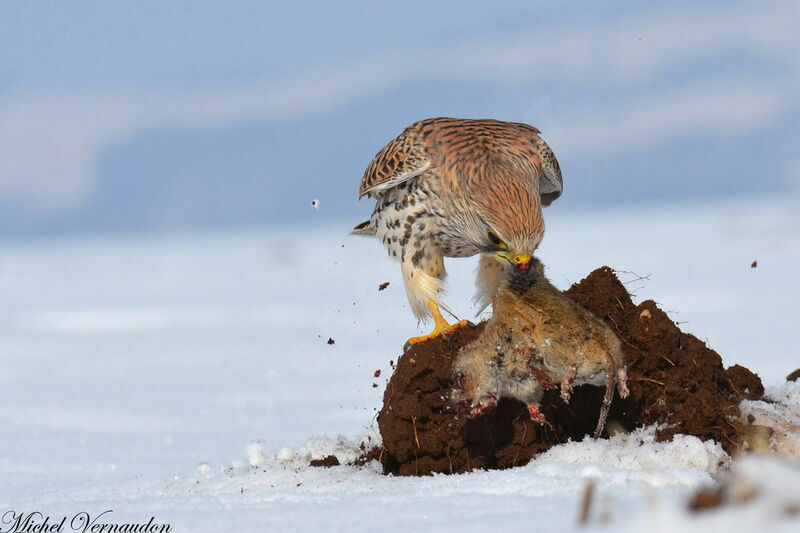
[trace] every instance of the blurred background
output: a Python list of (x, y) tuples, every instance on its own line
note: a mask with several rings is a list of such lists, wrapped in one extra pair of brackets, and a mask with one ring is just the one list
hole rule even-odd
[(562, 164), (566, 190), (552, 211), (651, 204), (701, 202), (720, 198), (796, 194), (800, 191), (800, 5), (796, 2), (532, 2), (354, 2), (255, 1), (217, 2), (196, 0), (167, 2), (3, 2), (0, 11), (0, 236), (17, 237), (68, 234), (201, 230), (316, 223), (336, 219), (357, 223), (370, 213), (370, 202), (357, 203), (357, 184), (372, 155), (411, 122), (429, 116), (486, 117), (530, 123), (540, 128)]
[[(377, 241), (347, 236), (372, 210), (372, 201), (357, 202), (358, 181), (374, 154), (411, 122), (430, 116), (485, 117), (530, 123), (540, 128), (562, 164), (565, 194), (544, 212), (548, 231), (538, 251), (554, 283), (562, 289), (602, 264), (613, 266), (639, 301), (652, 297), (674, 320), (724, 355), (724, 364), (744, 363), (774, 385), (800, 365), (794, 306), (800, 295), (796, 266), (800, 260), (800, 10), (799, 2), (464, 2), (143, 1), (77, 2), (0, 2), (0, 424), (0, 507), (42, 509), (41, 498), (103, 499), (110, 478), (183, 476), (205, 460), (217, 468), (241, 456), (250, 440), (261, 440), (266, 451), (304, 444), (312, 435), (354, 435), (372, 429), (387, 378), (406, 338), (428, 332), (409, 311), (400, 272)], [(448, 260), (448, 305), (462, 318), (474, 319), (472, 260)]]

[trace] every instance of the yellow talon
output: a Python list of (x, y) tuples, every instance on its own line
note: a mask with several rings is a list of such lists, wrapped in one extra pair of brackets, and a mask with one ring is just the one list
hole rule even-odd
[(440, 312), (437, 304), (433, 300), (428, 300), (427, 305), (433, 317), (435, 324), (433, 331), (430, 334), (411, 338), (406, 342), (406, 349), (412, 345), (432, 339), (441, 335), (445, 335), (450, 334), (463, 327), (471, 326), (470, 322), (466, 320), (462, 320), (452, 325), (447, 322)]

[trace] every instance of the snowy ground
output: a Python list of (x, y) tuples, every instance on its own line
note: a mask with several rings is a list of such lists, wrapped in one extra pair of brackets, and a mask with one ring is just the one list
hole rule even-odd
[[(305, 466), (308, 456), (353, 454), (354, 439), (374, 431), (384, 383), (405, 339), (415, 332), (397, 267), (375, 241), (347, 236), (348, 223), (332, 227), (207, 235), (0, 243), (0, 499), (0, 531), (7, 531), (1, 513), (41, 511), (52, 518), (114, 509), (109, 522), (169, 522), (175, 531), (262, 531), (268, 529), (373, 529), (507, 530), (574, 526), (588, 478), (597, 486), (590, 526), (629, 530), (745, 526), (784, 516), (765, 503), (692, 516), (683, 511), (686, 497), (699, 485), (710, 483), (719, 463), (729, 461), (717, 446), (686, 437), (671, 444), (638, 444), (650, 438), (646, 432), (606, 442), (572, 444), (557, 448), (522, 469), (404, 480), (380, 475), (377, 465), (316, 469)], [(795, 272), (800, 260), (800, 207), (796, 199), (562, 215), (555, 206), (547, 213), (548, 233), (539, 252), (553, 281), (563, 289), (601, 264), (651, 277), (637, 282), (634, 274), (620, 274), (639, 299), (654, 298), (677, 322), (721, 353), (726, 365), (741, 363), (759, 373), (779, 404), (751, 406), (760, 417), (772, 409), (791, 422), (800, 410), (800, 386), (783, 386), (785, 375), (800, 366), (800, 344), (795, 335), (800, 284)], [(741, 465), (742, 477), (772, 483), (760, 493), (787, 493), (782, 484), (798, 483), (798, 467), (764, 462)], [(450, 261), (450, 302), (458, 314), (471, 318), (473, 260)]]

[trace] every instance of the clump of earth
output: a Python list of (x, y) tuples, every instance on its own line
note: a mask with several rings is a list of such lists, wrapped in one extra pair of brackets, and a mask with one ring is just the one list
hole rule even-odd
[[(474, 328), (464, 328), (447, 337), (439, 337), (413, 346), (400, 356), (385, 391), (383, 406), (377, 418), (384, 447), (370, 452), (381, 460), (385, 473), (400, 475), (426, 475), (434, 473), (460, 473), (476, 469), (502, 469), (526, 464), (536, 455), (558, 444), (590, 437), (595, 427), (604, 392), (604, 387), (585, 386), (577, 387), (568, 406), (561, 401), (558, 390), (547, 390), (540, 405), (547, 422), (542, 424), (531, 420), (526, 405), (516, 400), (503, 398), (495, 409), (472, 419), (464, 417), (450, 399), (452, 365), (460, 349), (474, 340), (482, 331), (483, 323)], [(720, 355), (691, 334), (683, 332), (651, 299), (635, 306), (631, 297), (612, 269), (603, 266), (572, 287), (565, 294), (606, 322), (623, 342), (628, 372), (629, 398), (613, 400), (605, 433), (659, 424), (657, 439), (668, 440), (678, 433), (718, 441), (729, 454), (746, 448), (747, 436), (755, 430), (752, 424), (740, 416), (739, 403), (744, 399), (753, 400), (762, 398), (764, 389), (758, 375), (739, 365), (724, 368)]]

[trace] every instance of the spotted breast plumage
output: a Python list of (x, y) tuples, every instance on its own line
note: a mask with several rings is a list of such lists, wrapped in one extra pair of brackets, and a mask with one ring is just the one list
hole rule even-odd
[(440, 299), (445, 275), (444, 257), (464, 257), (480, 254), (477, 301), (484, 307), (491, 301), (507, 268), (526, 270), (544, 234), (544, 224), (541, 209), (559, 197), (562, 191), (562, 178), (558, 163), (551, 149), (539, 136), (539, 130), (529, 125), (486, 119), (477, 120), (446, 118), (431, 118), (414, 123), (378, 152), (367, 168), (360, 184), (359, 197), (367, 196), (377, 201), (370, 219), (355, 227), (354, 234), (378, 236), (392, 257), (399, 260), (410, 306), (418, 319), (434, 318), (435, 328), (431, 335), (409, 339), (413, 343), (450, 331), (459, 325), (452, 326), (442, 317), (439, 307), (449, 311)]

